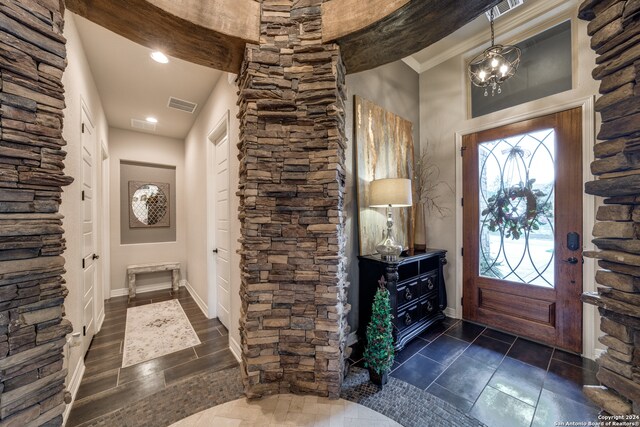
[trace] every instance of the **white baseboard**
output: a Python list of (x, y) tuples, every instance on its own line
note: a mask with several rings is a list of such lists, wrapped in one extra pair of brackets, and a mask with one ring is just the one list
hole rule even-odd
[[(144, 293), (149, 292), (168, 289), (171, 289), (172, 285), (170, 281), (166, 283), (162, 283), (137, 287), (136, 288), (136, 294)], [(119, 289), (115, 289), (111, 290), (110, 297), (114, 297), (127, 296), (129, 292), (128, 288), (123, 288)]]
[(237, 342), (233, 337), (229, 336), (229, 348), (232, 353), (239, 363), (241, 363), (241, 350), (240, 346)]
[(72, 376), (69, 383), (66, 388), (70, 393), (72, 397), (71, 402), (67, 405), (63, 414), (63, 426), (66, 424), (68, 417), (74, 402), (84, 374), (85, 370), (85, 366), (83, 358), (80, 358)]
[(449, 307), (447, 307), (443, 312), (445, 315), (446, 316), (450, 318), (458, 318), (455, 308)]
[(208, 306), (200, 297), (192, 287), (188, 281), (186, 280), (181, 280), (181, 284), (184, 283), (184, 285), (194, 300), (205, 316), (205, 317), (210, 318), (209, 315)]

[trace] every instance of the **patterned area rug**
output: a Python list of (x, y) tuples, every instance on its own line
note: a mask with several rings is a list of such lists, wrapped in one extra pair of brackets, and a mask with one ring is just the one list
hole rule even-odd
[(341, 398), (354, 402), (372, 409), (382, 414), (406, 427), (473, 427), (484, 426), (481, 422), (465, 414), (452, 405), (433, 395), (412, 385), (392, 377), (390, 377), (387, 385), (381, 390), (370, 382), (367, 370), (360, 368), (352, 367), (349, 374), (343, 383), (341, 394)]
[(179, 302), (176, 299), (137, 307), (128, 308), (127, 312), (123, 356), (123, 368), (187, 348), (197, 345), (201, 343)]

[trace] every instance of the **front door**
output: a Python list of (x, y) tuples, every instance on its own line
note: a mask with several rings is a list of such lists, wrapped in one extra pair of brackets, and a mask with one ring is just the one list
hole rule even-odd
[(463, 138), (463, 215), (463, 318), (578, 353), (582, 353), (582, 304), (580, 298), (582, 291), (582, 141), (581, 108), (570, 110), (468, 135)]

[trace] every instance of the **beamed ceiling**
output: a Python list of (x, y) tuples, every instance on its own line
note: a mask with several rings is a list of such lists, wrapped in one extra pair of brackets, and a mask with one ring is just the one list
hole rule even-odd
[[(148, 48), (161, 50), (171, 56), (220, 70), (238, 73), (243, 57), (246, 43), (259, 43), (260, 6), (256, 0), (183, 0), (179, 2), (172, 0), (66, 0), (67, 7), (79, 15)], [(323, 38), (326, 42), (335, 41), (340, 45), (348, 73), (364, 71), (408, 56), (445, 37), (472, 20), (485, 10), (497, 4), (501, 0), (330, 0), (322, 6)]]

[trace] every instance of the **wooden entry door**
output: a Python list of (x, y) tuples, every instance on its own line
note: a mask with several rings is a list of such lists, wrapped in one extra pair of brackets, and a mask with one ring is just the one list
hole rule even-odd
[(582, 231), (582, 110), (578, 108), (468, 135), (463, 138), (463, 318), (578, 353), (582, 352)]

